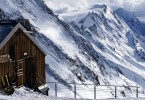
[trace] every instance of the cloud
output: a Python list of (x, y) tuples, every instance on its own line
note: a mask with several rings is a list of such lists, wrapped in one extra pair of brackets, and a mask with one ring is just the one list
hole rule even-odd
[(82, 9), (86, 8), (90, 6), (89, 3), (89, 1), (87, 0), (44, 0), (44, 1), (48, 6), (49, 7), (55, 11), (57, 11), (55, 12), (61, 11), (65, 9), (65, 11), (70, 11), (78, 9)]
[(145, 2), (145, 0), (44, 0), (48, 5), (50, 7), (55, 10), (59, 10), (66, 7), (67, 4), (69, 10), (70, 9), (80, 8), (82, 9), (87, 7), (91, 5), (98, 4), (105, 4), (109, 6), (111, 6), (109, 7), (116, 9), (114, 8), (121, 7), (126, 8), (131, 10), (135, 10), (133, 9), (145, 6), (143, 5)]
[(136, 16), (138, 16), (137, 14), (138, 12), (139, 16), (144, 16), (145, 18), (144, 14), (141, 14), (145, 12), (145, 0), (44, 0), (44, 2), (46, 2), (49, 7), (55, 11), (60, 13), (64, 12), (68, 12), (74, 10), (82, 9), (87, 8), (90, 6), (97, 4), (105, 4), (107, 5), (114, 10), (115, 10), (120, 7), (124, 8), (131, 11), (136, 12), (136, 14), (135, 12)]

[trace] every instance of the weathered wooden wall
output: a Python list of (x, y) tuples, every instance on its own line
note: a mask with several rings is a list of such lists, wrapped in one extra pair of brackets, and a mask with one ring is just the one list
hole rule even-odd
[[(45, 83), (45, 54), (30, 40), (19, 28), (17, 31), (5, 45), (0, 51), (0, 55), (2, 55), (9, 54), (10, 50), (10, 46), (14, 45), (15, 47), (15, 60), (14, 58), (15, 63), (8, 62), (6, 63), (0, 64), (0, 76), (2, 76), (9, 73), (12, 76), (11, 74), (15, 73), (16, 75), (15, 71), (16, 73), (16, 64), (17, 60), (23, 59), (25, 60), (29, 57), (35, 57), (35, 64), (34, 63), (33, 61), (33, 65), (35, 65), (35, 74), (36, 82), (35, 84), (39, 85), (38, 86), (44, 83)], [(27, 76), (28, 78), (29, 76), (30, 75), (25, 75), (25, 74), (27, 71), (26, 67), (25, 69), (24, 67), (24, 82)], [(28, 54), (28, 56), (26, 57), (24, 57), (24, 53), (27, 52)], [(0, 87), (2, 86), (0, 80)], [(32, 65), (29, 66), (32, 67)], [(26, 63), (25, 66), (27, 65)]]

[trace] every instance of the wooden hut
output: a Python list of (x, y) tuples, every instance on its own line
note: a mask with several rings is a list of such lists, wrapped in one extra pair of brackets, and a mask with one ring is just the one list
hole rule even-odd
[[(32, 33), (30, 29), (30, 28), (26, 22), (28, 21), (20, 21), (22, 23), (19, 23), (19, 21), (1, 21), (0, 22), (0, 78), (3, 76), (7, 75), (11, 81), (13, 85), (18, 86), (16, 87), (26, 86), (34, 88), (32, 87), (38, 87), (43, 84), (45, 84), (45, 52), (39, 45), (37, 41), (29, 34)], [(0, 79), (0, 90), (2, 87), (2, 82)]]

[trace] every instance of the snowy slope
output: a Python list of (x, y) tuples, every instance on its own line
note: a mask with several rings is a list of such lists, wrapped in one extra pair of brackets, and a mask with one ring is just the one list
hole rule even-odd
[(117, 14), (119, 16), (124, 19), (124, 20), (128, 25), (135, 33), (139, 33), (143, 35), (144, 34), (145, 34), (144, 32), (145, 28), (144, 29), (145, 23), (145, 22), (142, 22), (137, 19), (132, 13), (133, 12), (130, 12), (124, 9), (120, 8), (115, 11)]
[[(47, 52), (46, 61), (46, 72), (47, 82), (58, 82), (62, 83), (60, 86), (68, 89), (64, 90), (59, 93), (59, 96), (73, 96), (72, 85), (68, 84), (73, 82), (86, 84), (87, 83), (91, 84), (112, 85), (124, 85), (126, 86), (137, 85), (145, 88), (145, 80), (144, 73), (145, 69), (144, 52), (144, 37), (136, 32), (132, 30), (128, 24), (121, 18), (123, 17), (118, 17), (112, 10), (105, 5), (96, 5), (89, 9), (85, 9), (81, 11), (76, 11), (68, 13), (58, 16), (53, 13), (51, 9), (47, 8), (43, 0), (1, 0), (0, 7), (0, 19), (6, 19), (8, 18), (13, 19), (22, 18), (29, 19), (31, 23), (36, 31), (33, 36)], [(109, 87), (104, 88), (112, 91), (112, 92), (104, 93), (103, 91), (99, 92), (101, 94), (96, 98), (103, 98), (105, 94), (110, 98), (114, 98), (113, 92), (113, 88)], [(93, 98), (93, 93), (88, 86), (83, 85), (83, 86), (78, 87), (83, 89), (83, 90), (87, 89), (86, 94), (90, 94), (88, 98)], [(131, 96), (133, 95), (132, 91), (125, 89), (125, 94)], [(77, 96), (82, 98), (84, 95), (84, 91), (78, 92)], [(54, 84), (49, 84), (50, 89), (50, 93), (54, 91)], [(123, 96), (121, 92), (117, 95)], [(98, 79), (96, 78), (98, 75)]]

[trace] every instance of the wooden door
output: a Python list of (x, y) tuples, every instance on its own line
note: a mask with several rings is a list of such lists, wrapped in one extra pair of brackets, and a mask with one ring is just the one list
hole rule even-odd
[(36, 82), (35, 84), (36, 80), (36, 58), (34, 57), (32, 57), (30, 61), (31, 61), (30, 66), (31, 68), (30, 69), (31, 73), (30, 71), (31, 75), (30, 79), (31, 81), (30, 80), (30, 85), (31, 87), (35, 87)]
[(25, 77), (26, 81), (26, 84), (25, 85), (31, 88), (32, 86), (32, 88), (35, 87), (36, 81), (36, 72), (35, 74), (36, 70), (36, 58), (35, 57), (31, 57), (26, 59), (25, 60), (25, 65), (26, 63), (25, 68), (28, 70), (25, 70), (25, 74), (26, 78)]
[(19, 87), (23, 86), (24, 82), (24, 71), (23, 73), (24, 67), (24, 60), (18, 60), (17, 63), (17, 70), (16, 68), (17, 74), (17, 82), (16, 80), (17, 84), (17, 87)]

